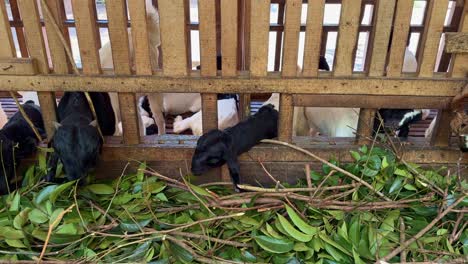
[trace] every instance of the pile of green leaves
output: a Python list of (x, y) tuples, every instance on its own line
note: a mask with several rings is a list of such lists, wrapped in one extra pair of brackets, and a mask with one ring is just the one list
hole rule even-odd
[[(0, 198), (0, 260), (38, 260), (47, 240), (47, 246), (42, 260), (73, 260), (98, 262), (207, 263), (224, 261), (232, 263), (370, 263), (386, 256), (403, 242), (416, 235), (443, 211), (462, 197), (462, 201), (402, 253), (391, 258), (389, 262), (400, 262), (403, 255), (408, 261), (440, 260), (445, 261), (464, 258), (468, 255), (468, 232), (466, 228), (467, 184), (455, 175), (447, 175), (443, 168), (439, 170), (424, 169), (412, 164), (398, 162), (390, 152), (377, 148), (362, 147), (358, 152), (350, 152), (356, 162), (349, 164), (339, 164), (335, 159), (330, 162), (354, 174), (385, 195), (391, 202), (385, 201), (368, 188), (324, 164), (321, 171), (312, 171), (310, 176), (314, 189), (306, 190), (307, 184), (304, 179), (294, 186), (283, 186), (291, 189), (262, 189), (258, 192), (232, 193), (232, 186), (219, 184), (196, 186), (187, 181), (173, 181), (147, 169), (144, 162), (137, 171), (112, 181), (103, 181), (85, 186), (72, 182), (58, 185), (39, 182), (46, 170), (44, 160), (40, 158), (38, 165), (30, 168), (24, 176), (22, 189)], [(51, 237), (46, 238), (51, 227)], [(70, 213), (64, 211), (72, 206)]]

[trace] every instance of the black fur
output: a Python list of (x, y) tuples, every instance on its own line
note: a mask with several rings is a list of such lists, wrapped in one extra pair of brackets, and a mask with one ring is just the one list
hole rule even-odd
[(199, 138), (192, 161), (192, 165), (191, 169), (194, 175), (199, 175), (213, 168), (221, 166), (227, 162), (234, 185), (237, 191), (237, 186), (240, 182), (240, 168), (237, 160), (237, 156), (249, 150), (257, 144), (263, 139), (269, 139), (277, 137), (278, 115), (278, 111), (275, 110), (273, 105), (269, 104), (260, 108), (258, 112), (244, 121), (234, 126), (223, 131), (217, 130), (213, 130), (205, 134)]
[[(384, 121), (384, 126), (380, 128), (380, 130), (385, 129), (391, 134), (396, 132), (399, 137), (403, 138), (407, 138), (409, 134), (410, 130), (410, 125), (415, 122), (422, 120), (422, 113), (419, 113), (411, 117), (403, 120), (406, 114), (416, 111), (413, 109), (380, 109), (379, 112), (381, 116)], [(374, 132), (376, 133), (379, 128), (380, 122), (379, 118), (376, 115), (374, 122)]]
[(328, 63), (325, 57), (324, 56), (320, 56), (319, 63), (319, 69), (321, 70), (330, 71), (330, 68)]
[[(9, 183), (15, 175), (15, 168), (18, 166), (21, 159), (29, 156), (35, 153), (38, 141), (33, 131), (20, 112), (17, 112), (12, 116), (0, 131), (1, 157), (2, 164), (0, 167), (0, 195), (7, 194), (8, 190), (7, 184), (10, 188), (10, 192), (14, 190), (14, 186)], [(43, 120), (39, 106), (35, 105), (33, 101), (29, 101), (22, 105), (25, 112), (43, 138), (45, 137), (45, 129)]]
[[(62, 163), (67, 175), (68, 180), (82, 179), (96, 165), (103, 142), (99, 134), (97, 127), (90, 125), (93, 120), (93, 115), (83, 92), (66, 92), (58, 105), (58, 112), (60, 124), (52, 140), (52, 145), (54, 152), (49, 160), (49, 172), (46, 177), (46, 181), (54, 181), (56, 168), (59, 159)], [(95, 92), (90, 94), (97, 115), (100, 128), (104, 135), (113, 135), (115, 130), (115, 119), (109, 95), (106, 93), (99, 93)]]

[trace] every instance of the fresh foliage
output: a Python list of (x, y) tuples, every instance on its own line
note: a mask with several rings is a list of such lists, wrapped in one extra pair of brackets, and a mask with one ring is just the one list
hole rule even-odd
[[(0, 260), (38, 260), (45, 245), (43, 260), (77, 260), (97, 262), (207, 263), (223, 261), (254, 263), (370, 263), (387, 256), (405, 241), (419, 235), (417, 241), (410, 244), (404, 251), (390, 258), (390, 262), (400, 262), (403, 255), (409, 261), (439, 260), (446, 261), (468, 256), (468, 229), (466, 229), (467, 183), (440, 170), (423, 169), (415, 165), (399, 162), (394, 155), (384, 149), (363, 147), (350, 154), (356, 162), (342, 165), (336, 159), (330, 162), (357, 176), (385, 195), (390, 201), (384, 200), (366, 187), (325, 164), (321, 171), (311, 171), (311, 187), (302, 179), (296, 186), (268, 189), (245, 186), (250, 192), (232, 194), (230, 186), (219, 184), (197, 186), (187, 181), (174, 181), (150, 170), (143, 162), (137, 171), (112, 181), (104, 181), (81, 187), (75, 181), (59, 185), (47, 185), (38, 180), (46, 174), (46, 169), (38, 166), (30, 168), (25, 175), (22, 189), (0, 198)], [(426, 232), (421, 233), (440, 214), (455, 203), (459, 203)], [(71, 212), (65, 211), (72, 206)]]

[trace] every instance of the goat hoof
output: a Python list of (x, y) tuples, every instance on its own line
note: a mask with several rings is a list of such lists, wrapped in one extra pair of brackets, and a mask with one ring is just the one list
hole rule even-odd
[(240, 193), (245, 192), (241, 189), (236, 185), (234, 185), (234, 190), (236, 193)]

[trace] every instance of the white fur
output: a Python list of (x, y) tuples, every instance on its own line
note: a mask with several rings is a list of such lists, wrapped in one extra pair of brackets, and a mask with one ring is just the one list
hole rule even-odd
[[(218, 129), (223, 130), (229, 127), (236, 125), (239, 121), (237, 110), (236, 101), (235, 99), (226, 99), (222, 100), (218, 100), (217, 104), (218, 106)], [(202, 111), (198, 111), (198, 112), (188, 118), (184, 119), (183, 120), (181, 116), (177, 116), (174, 122), (174, 133), (180, 133), (188, 129), (191, 129), (193, 134), (199, 136), (203, 134), (202, 125)]]
[(4, 125), (8, 122), (8, 118), (6, 114), (0, 104), (0, 129), (3, 128)]

